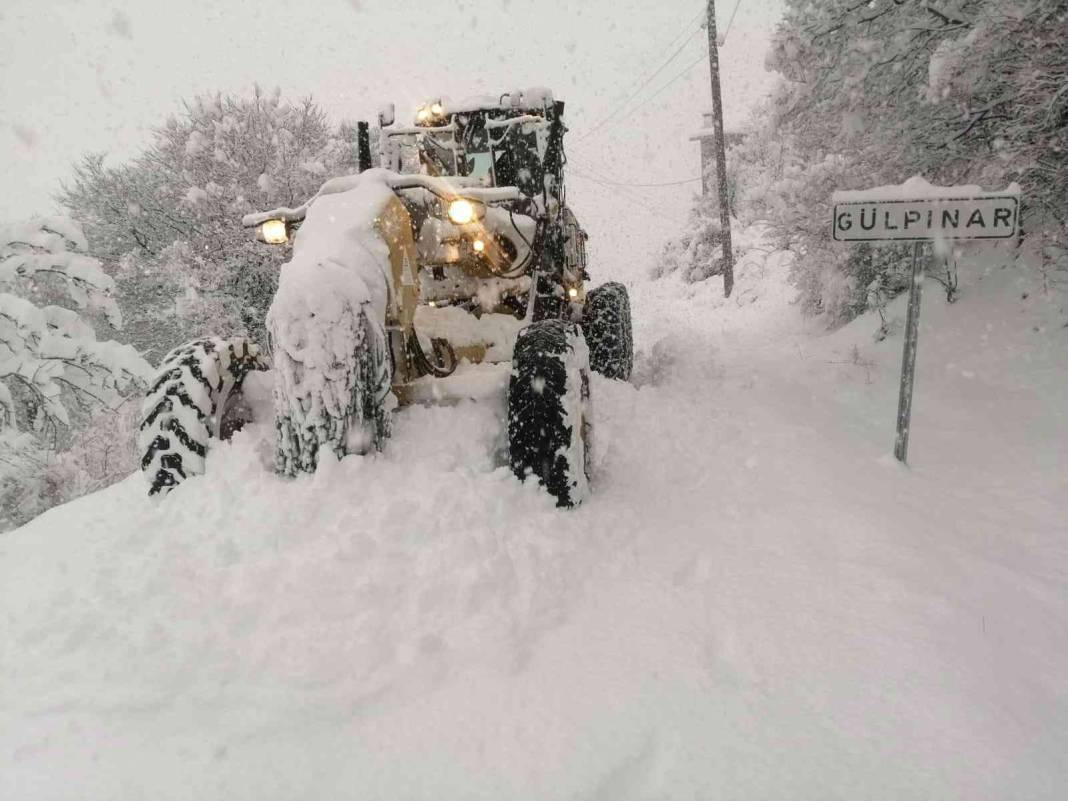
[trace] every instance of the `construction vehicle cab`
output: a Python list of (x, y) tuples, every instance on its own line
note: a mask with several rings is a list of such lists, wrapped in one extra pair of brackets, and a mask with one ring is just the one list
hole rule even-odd
[[(427, 220), (442, 219), (426, 210), (412, 192), (406, 198), (422, 243), (429, 243), (430, 252), (423, 253), (426, 263), (459, 264), (467, 273), (507, 277), (523, 275), (534, 281), (538, 298), (534, 317), (565, 316), (567, 303), (581, 303), (586, 270), (586, 234), (567, 205), (564, 183), (564, 105), (546, 89), (529, 89), (491, 97), (478, 97), (457, 103), (439, 99), (419, 106), (412, 126), (382, 126), (379, 139), (381, 165), (397, 173), (419, 173), (448, 180), (457, 195), (485, 197), (489, 208), (458, 203), (454, 214), (450, 206), (447, 220), (461, 229), (449, 232), (431, 222), (432, 234), (422, 237), (422, 224)], [(446, 248), (433, 252), (434, 241)]]

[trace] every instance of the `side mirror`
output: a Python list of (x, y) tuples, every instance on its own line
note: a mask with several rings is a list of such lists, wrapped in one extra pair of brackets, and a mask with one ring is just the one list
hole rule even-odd
[(380, 127), (387, 127), (393, 125), (395, 121), (395, 104), (390, 103), (379, 110), (378, 121)]

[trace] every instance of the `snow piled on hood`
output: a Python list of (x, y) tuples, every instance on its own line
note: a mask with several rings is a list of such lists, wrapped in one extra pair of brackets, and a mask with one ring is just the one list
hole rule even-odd
[(393, 190), (374, 172), (365, 173), (362, 180), (349, 184), (341, 192), (319, 192), (294, 239), (292, 259), (281, 268), (278, 293), (271, 308), (271, 316), (280, 323), (283, 318), (304, 318), (312, 314), (326, 321), (325, 331), (338, 320), (345, 305), (369, 302), (380, 315), (377, 319), (384, 319), (387, 299), (388, 247), (375, 230), (374, 220), (387, 202), (394, 197)]

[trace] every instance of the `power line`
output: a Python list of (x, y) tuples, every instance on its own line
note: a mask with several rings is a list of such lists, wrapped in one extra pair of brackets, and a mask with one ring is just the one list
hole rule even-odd
[(575, 177), (600, 186), (607, 191), (614, 197), (625, 201), (639, 208), (644, 212), (674, 225), (679, 222), (678, 218), (670, 217), (666, 214), (658, 210), (655, 204), (649, 203), (647, 199), (632, 195), (618, 187), (614, 187), (604, 181), (589, 175), (584, 175), (576, 172)]
[(667, 88), (681, 78), (689, 74), (694, 67), (706, 60), (705, 55), (701, 54), (696, 60), (692, 62), (681, 72), (677, 74), (644, 100), (637, 106), (631, 109), (629, 113), (633, 114), (645, 106), (658, 96)]
[(578, 179), (596, 184), (610, 193), (612, 197), (619, 198), (666, 222), (677, 224), (679, 220), (669, 216), (660, 211), (656, 205), (649, 202), (648, 196), (631, 190), (629, 185), (613, 181), (589, 167), (586, 172), (569, 167), (570, 172)]
[(677, 49), (670, 54), (666, 60), (603, 119), (579, 137), (579, 142), (596, 132), (606, 124), (621, 114), (629, 103), (654, 79), (675, 59), (690, 42), (695, 34), (700, 30), (700, 26), (693, 30)]
[[(705, 26), (699, 24), (683, 41), (679, 47), (650, 75), (617, 106), (615, 110), (591, 128), (577, 137), (574, 144), (577, 144), (590, 136), (624, 111), (627, 104), (655, 79), (682, 51), (696, 33)], [(646, 105), (662, 93), (666, 88), (685, 75), (695, 66), (704, 60), (703, 54), (680, 73), (664, 84), (651, 95), (630, 110), (632, 114)], [(741, 4), (741, 0), (736, 0), (734, 7), (722, 36), (724, 40), (731, 28)], [(670, 47), (706, 12), (702, 11), (685, 25), (682, 31), (665, 48)]]
[(731, 27), (740, 5), (741, 0), (736, 0), (736, 2), (730, 18), (725, 29), (722, 34), (722, 40), (725, 41)]
[(671, 48), (688, 29), (690, 34), (685, 36), (681, 43), (652, 73), (645, 78), (637, 88), (632, 90), (609, 114), (576, 139), (576, 143), (588, 137), (598, 130), (621, 113), (627, 104), (632, 100), (662, 72), (683, 50), (687, 46), (694, 36), (703, 26), (699, 24), (694, 28), (694, 24), (699, 22), (704, 12), (702, 11), (686, 23), (680, 33), (667, 45), (663, 49)]
[[(644, 188), (667, 187), (683, 185), (690, 183), (702, 181), (701, 177), (697, 177), (684, 179), (673, 181), (648, 183), (626, 182), (620, 182), (607, 179), (601, 179), (601, 183), (612, 186), (627, 187)], [(572, 168), (575, 174), (581, 177), (592, 178), (592, 176), (584, 175), (582, 171), (576, 170)]]
[(668, 58), (668, 59), (635, 90), (626, 97), (614, 110), (592, 127), (579, 136), (576, 141), (580, 142), (598, 131), (625, 111), (628, 104), (658, 75), (675, 59), (690, 42), (693, 37), (701, 28), (697, 27), (691, 34)]
[[(705, 56), (703, 53), (679, 73), (663, 84), (636, 106), (634, 106), (628, 110), (628, 114), (632, 115), (636, 113), (647, 105), (669, 87), (677, 81), (690, 73), (694, 67), (706, 60)], [(576, 145), (611, 119), (611, 117), (602, 120), (602, 123), (574, 141)], [(622, 112), (622, 108), (619, 108), (616, 113)]]
[(591, 169), (585, 172), (568, 167), (572, 174), (579, 178), (594, 182), (607, 189), (612, 189), (614, 193), (640, 203), (642, 199), (640, 194), (636, 192), (631, 192), (628, 187), (624, 186), (613, 187), (611, 180)]

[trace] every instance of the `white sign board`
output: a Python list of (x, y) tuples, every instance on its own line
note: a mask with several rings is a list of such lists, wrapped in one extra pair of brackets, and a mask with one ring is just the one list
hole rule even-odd
[(1001, 239), (1016, 236), (1019, 216), (1019, 200), (1017, 195), (983, 194), (959, 198), (943, 197), (913, 200), (893, 199), (858, 199), (834, 203), (833, 240), (838, 241), (882, 241), (948, 239)]

